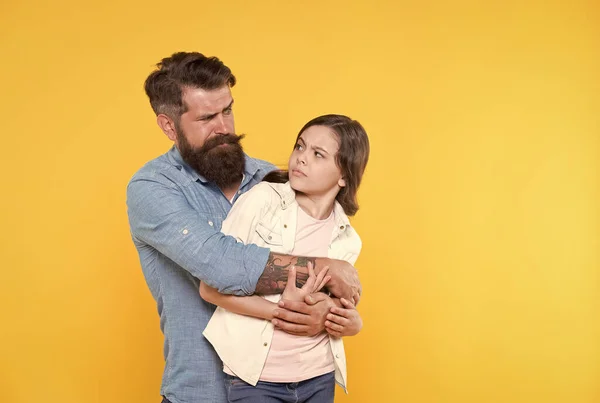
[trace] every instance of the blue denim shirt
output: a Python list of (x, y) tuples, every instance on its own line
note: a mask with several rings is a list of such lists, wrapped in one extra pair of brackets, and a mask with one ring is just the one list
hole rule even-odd
[[(138, 251), (144, 276), (157, 305), (164, 342), (165, 367), (162, 380), (161, 395), (165, 396), (173, 403), (226, 402), (222, 364), (217, 355), (202, 333), (214, 311), (214, 306), (202, 300), (199, 294), (200, 280), (224, 293), (239, 295), (252, 294), (267, 262), (269, 250), (255, 245), (244, 245), (220, 232), (221, 226), (231, 207), (231, 203), (216, 185), (209, 182), (184, 162), (174, 146), (169, 152), (149, 162), (134, 175), (127, 188), (127, 205), (132, 238)], [(263, 176), (275, 168), (272, 164), (246, 156), (244, 179), (234, 199), (262, 180)]]

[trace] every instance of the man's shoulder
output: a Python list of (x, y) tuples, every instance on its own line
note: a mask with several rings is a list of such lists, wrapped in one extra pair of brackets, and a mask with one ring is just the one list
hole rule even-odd
[(256, 158), (251, 157), (246, 155), (246, 161), (256, 167), (256, 173), (260, 175), (260, 179), (270, 172), (279, 169), (275, 165), (267, 161)]
[(128, 184), (139, 181), (145, 181), (150, 180), (172, 185), (190, 180), (183, 171), (181, 164), (177, 164), (169, 155), (169, 151), (147, 162), (133, 174)]
[(170, 164), (166, 153), (154, 158), (148, 161), (140, 168), (138, 170), (133, 176), (137, 176), (146, 174), (150, 174), (166, 170), (167, 170), (174, 165)]
[(258, 164), (261, 168), (267, 168), (271, 170), (277, 169), (277, 167), (273, 164), (265, 160), (248, 156), (246, 157)]

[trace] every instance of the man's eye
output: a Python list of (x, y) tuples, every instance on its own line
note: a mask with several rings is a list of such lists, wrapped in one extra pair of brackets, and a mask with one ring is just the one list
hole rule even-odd
[(223, 114), (228, 115), (232, 113), (232, 108), (228, 108), (224, 110), (223, 113)]

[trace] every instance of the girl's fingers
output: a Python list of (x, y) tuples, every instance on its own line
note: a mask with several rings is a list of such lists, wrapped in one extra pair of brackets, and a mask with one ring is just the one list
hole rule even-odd
[[(316, 277), (315, 284), (316, 287), (314, 288), (313, 292), (317, 292), (318, 291), (325, 285), (326, 281), (324, 283), (324, 280), (329, 269), (329, 266), (325, 266), (319, 273)], [(329, 279), (331, 278), (329, 275)]]
[(334, 337), (338, 337), (336, 338), (342, 337), (342, 333), (335, 331), (329, 328), (326, 328), (327, 333)]
[(355, 306), (352, 301), (350, 301), (344, 298), (341, 298), (341, 302), (344, 307), (350, 309), (355, 309)]
[(337, 307), (333, 307), (329, 310), (332, 314), (346, 318), (349, 318), (351, 315), (352, 310), (348, 309), (341, 308)]
[(287, 283), (285, 288), (288, 290), (292, 290), (296, 288), (296, 273), (295, 266), (291, 266), (288, 271), (288, 278)]
[(350, 323), (349, 319), (346, 318), (341, 316), (335, 315), (330, 313), (330, 314), (327, 315), (327, 320), (331, 321), (333, 323), (337, 324), (341, 326), (348, 326), (349, 322)]
[(304, 290), (308, 292), (308, 293), (312, 293), (312, 291), (315, 285), (316, 279), (316, 277), (313, 268), (312, 270), (312, 266), (309, 261), (308, 268), (308, 278), (305, 284), (303, 285), (302, 290)]
[(325, 327), (337, 332), (342, 332), (344, 328), (344, 327), (338, 324), (328, 320), (328, 321), (325, 322)]
[(321, 290), (327, 283), (331, 278), (331, 276), (326, 276), (321, 282), (315, 289), (314, 292), (317, 292)]

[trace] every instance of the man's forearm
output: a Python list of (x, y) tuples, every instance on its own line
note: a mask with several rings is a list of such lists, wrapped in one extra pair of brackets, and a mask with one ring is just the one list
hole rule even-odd
[(300, 288), (305, 284), (308, 278), (308, 263), (311, 262), (316, 273), (321, 269), (320, 264), (321, 258), (285, 255), (271, 252), (268, 259), (263, 272), (258, 280), (255, 293), (264, 295), (269, 294), (279, 294), (283, 292), (287, 283), (288, 275), (289, 267), (296, 266), (296, 285)]
[(327, 258), (303, 257), (280, 254), (271, 252), (268, 257), (267, 262), (263, 271), (257, 282), (254, 292), (258, 294), (278, 294), (283, 292), (287, 283), (289, 267), (296, 266), (296, 285), (299, 289), (305, 284), (308, 278), (308, 263), (312, 263), (316, 275), (327, 266), (329, 268), (327, 274), (329, 280), (325, 287), (333, 296), (340, 298), (345, 298), (352, 301), (356, 304), (360, 298), (361, 287), (356, 270), (351, 264), (346, 261)]

